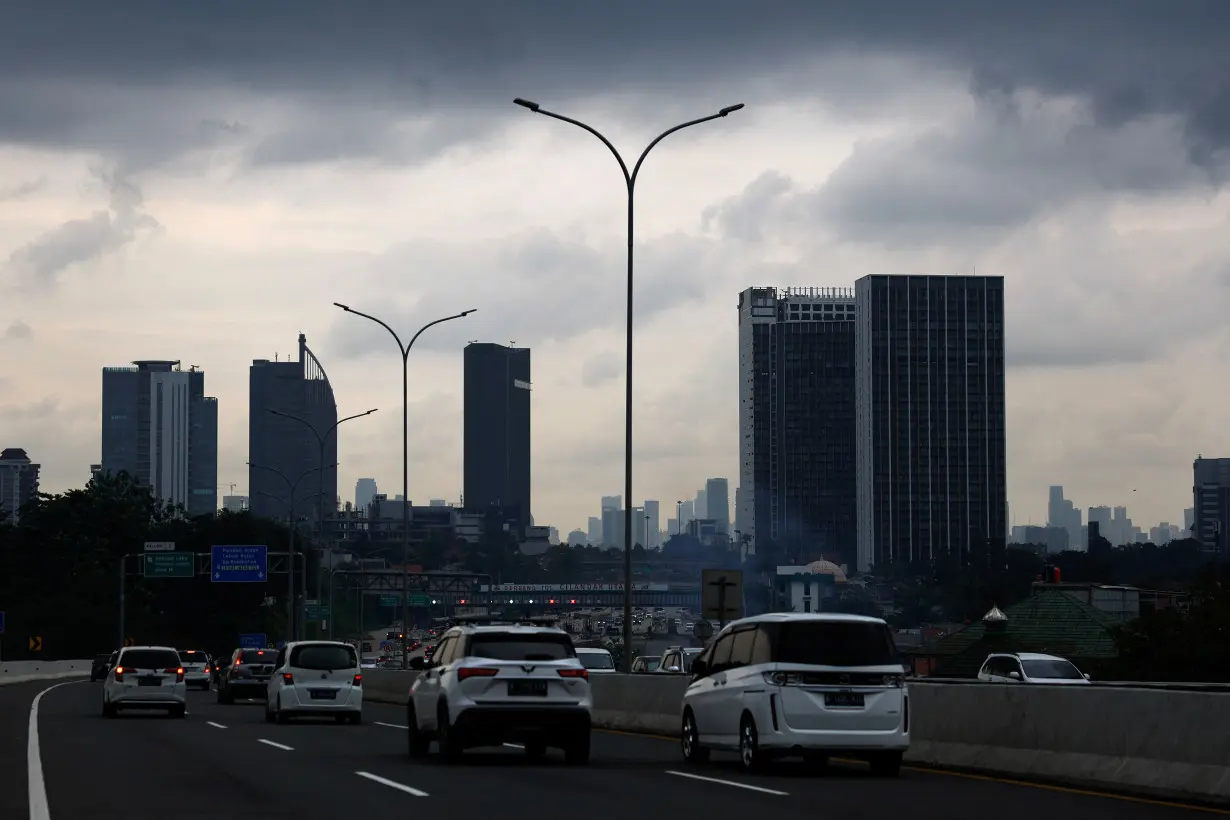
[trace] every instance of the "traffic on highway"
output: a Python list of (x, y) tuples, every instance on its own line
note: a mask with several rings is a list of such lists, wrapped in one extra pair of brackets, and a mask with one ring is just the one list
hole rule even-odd
[[(338, 641), (294, 641), (274, 650), (236, 648), (228, 659), (199, 658), (201, 651), (139, 645), (118, 650), (101, 680), (21, 683), (0, 689), (2, 752), (27, 774), (22, 789), (0, 789), (0, 816), (35, 820), (130, 817), (144, 805), (172, 805), (174, 817), (330, 817), (431, 809), (502, 816), (541, 811), (545, 800), (598, 818), (709, 813), (722, 818), (769, 812), (778, 817), (861, 817), (984, 818), (991, 806), (997, 818), (1073, 817), (1130, 820), (1191, 816), (1193, 809), (1171, 804), (902, 767), (901, 753), (909, 746), (909, 689), (884, 621), (860, 616), (778, 613), (747, 618), (728, 625), (691, 662), (690, 682), (678, 706), (679, 732), (653, 735), (598, 730), (590, 684), (597, 667), (583, 661), (568, 632), (551, 625), (473, 618), (441, 632), (430, 660), (418, 654), (403, 698), (367, 699), (358, 649)], [(210, 692), (189, 690), (187, 667), (203, 665)]]

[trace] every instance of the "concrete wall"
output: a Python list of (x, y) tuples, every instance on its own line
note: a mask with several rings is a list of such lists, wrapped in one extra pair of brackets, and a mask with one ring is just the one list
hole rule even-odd
[[(911, 683), (911, 747), (906, 760), (914, 765), (965, 770), (1180, 800), (1225, 803), (1230, 795), (1230, 693), (1093, 686), (1032, 686), (967, 683)], [(681, 702), (688, 680), (674, 675), (591, 675), (596, 727), (677, 737)], [(402, 704), (417, 673), (370, 670), (364, 672), (365, 696), (372, 701)]]
[(68, 678), (86, 676), (90, 674), (92, 660), (73, 660), (71, 661), (23, 661), (0, 663), (0, 686), (36, 680)]

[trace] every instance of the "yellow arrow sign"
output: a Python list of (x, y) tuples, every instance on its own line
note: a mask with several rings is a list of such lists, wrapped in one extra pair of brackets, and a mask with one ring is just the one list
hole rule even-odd
[(29, 651), (34, 652), (39, 652), (43, 651), (42, 646), (42, 636), (31, 636), (28, 641)]
[(135, 639), (132, 637), (126, 637), (124, 641), (124, 647), (130, 647), (135, 646)]

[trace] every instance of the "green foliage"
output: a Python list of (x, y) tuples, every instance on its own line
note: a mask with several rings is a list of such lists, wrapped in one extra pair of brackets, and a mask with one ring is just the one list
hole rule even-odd
[[(0, 609), (6, 610), (7, 626), (2, 640), (4, 659), (28, 657), (28, 636), (43, 637), (43, 658), (79, 658), (114, 650), (119, 640), (120, 563), (124, 555), (141, 553), (145, 541), (174, 541), (179, 551), (207, 553), (214, 544), (266, 544), (272, 552), (286, 550), (288, 532), (282, 526), (244, 514), (223, 513), (191, 519), (177, 509), (157, 502), (150, 491), (125, 474), (94, 479), (86, 488), (57, 495), (42, 494), (22, 511), (19, 521), (0, 522)], [(147, 580), (141, 576), (141, 558), (131, 558), (127, 564), (126, 633), (140, 643), (159, 643), (222, 652), (233, 648), (240, 632), (265, 632), (274, 638), (284, 630), (286, 575), (276, 575), (269, 584), (212, 584), (207, 575), (188, 579)]]
[(1192, 589), (1189, 610), (1184, 613), (1172, 608), (1148, 611), (1121, 631), (1117, 641), (1119, 656), (1111, 673), (1117, 679), (1224, 683), (1230, 679), (1230, 613), (1230, 574), (1224, 567), (1207, 570)]

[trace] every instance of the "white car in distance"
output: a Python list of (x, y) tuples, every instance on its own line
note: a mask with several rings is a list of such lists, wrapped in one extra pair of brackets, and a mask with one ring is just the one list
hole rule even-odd
[(1081, 672), (1072, 662), (1064, 658), (1047, 654), (1029, 653), (992, 654), (987, 657), (977, 676), (980, 681), (999, 683), (1020, 683), (1050, 685), (1089, 685), (1090, 676)]
[(351, 644), (333, 641), (302, 641), (288, 644), (278, 652), (273, 671), (267, 686), (265, 717), (268, 722), (286, 723), (291, 717), (311, 715), (332, 716), (339, 722), (361, 723), (363, 702), (362, 673), (358, 654)]
[(109, 718), (117, 717), (120, 710), (139, 709), (166, 710), (171, 717), (182, 718), (186, 713), (186, 694), (185, 671), (181, 664), (178, 651), (172, 647), (145, 646), (120, 649), (116, 664), (104, 680), (102, 714)]
[(211, 679), (211, 665), (209, 657), (206, 653), (200, 650), (179, 650), (180, 665), (184, 668), (184, 679), (186, 686), (196, 686), (205, 690), (210, 689)]
[(616, 673), (617, 671), (611, 652), (607, 649), (578, 647), (576, 650), (577, 658), (586, 669), (592, 674)]

